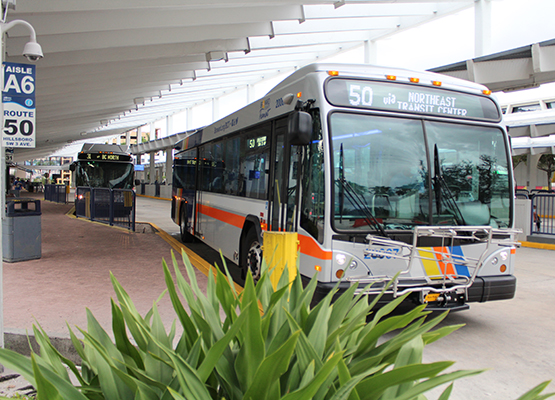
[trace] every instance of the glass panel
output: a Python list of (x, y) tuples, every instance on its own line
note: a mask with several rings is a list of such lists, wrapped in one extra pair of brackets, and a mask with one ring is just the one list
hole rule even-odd
[(239, 136), (226, 141), (225, 144), (224, 167), (224, 179), (225, 177), (224, 192), (227, 194), (238, 195), (239, 181), (240, 157), (241, 153), (240, 145), (241, 141)]
[(271, 123), (265, 123), (248, 131), (244, 138), (246, 153), (245, 157), (241, 157), (241, 178), (243, 191), (240, 191), (240, 195), (257, 199), (267, 199), (267, 186), (269, 171), (269, 155), (271, 127)]
[(193, 149), (186, 152), (174, 161), (173, 174), (173, 186), (176, 188), (181, 188), (189, 190), (195, 190), (196, 164), (196, 149)]
[[(509, 163), (503, 133), (500, 129), (457, 124), (340, 113), (334, 113), (330, 117), (333, 150), (334, 212), (334, 228), (339, 231), (349, 231), (410, 230), (415, 225), (489, 225), (493, 227), (506, 227), (510, 225), (510, 198)], [(430, 147), (425, 151), (425, 136)]]
[(312, 110), (313, 122), (313, 136), (310, 145), (306, 147), (306, 155), (304, 159), (304, 168), (302, 178), (303, 191), (302, 189), (300, 224), (303, 228), (322, 244), (323, 242), (325, 201), (324, 158), (323, 144), (321, 127), (320, 114), (317, 110)]
[[(510, 222), (510, 192), (508, 168), (509, 164), (503, 135), (501, 129), (459, 125), (435, 122), (427, 122), (425, 126), (431, 157), (435, 158), (431, 165), (438, 164), (440, 172), (433, 168), (434, 195), (433, 208), (434, 224), (473, 225), (490, 225), (494, 227), (508, 227)], [(441, 173), (443, 179), (437, 179)]]
[(76, 186), (83, 186), (125, 189), (132, 189), (134, 184), (133, 180), (134, 174), (133, 164), (129, 163), (120, 163), (97, 161), (80, 161), (77, 166), (76, 171)]
[(301, 148), (298, 146), (291, 146), (290, 153), (289, 174), (287, 192), (287, 204), (286, 227), (287, 232), (296, 231), (295, 225), (296, 214), (297, 184), (298, 168), (300, 168), (301, 152)]
[(375, 220), (386, 229), (410, 229), (415, 225), (429, 223), (427, 189), (427, 166), (423, 130), (421, 121), (408, 119), (376, 117), (372, 116), (341, 113), (333, 113), (330, 119), (333, 151), (334, 210), (334, 226), (336, 230), (351, 231), (377, 230)]
[(517, 106), (513, 106), (512, 111), (512, 113), (526, 112), (537, 111), (541, 110), (541, 107), (539, 103), (534, 103), (536, 104), (523, 105)]
[(285, 199), (285, 194), (282, 193), (283, 187), (282, 183), (283, 181), (283, 165), (285, 148), (284, 145), (284, 134), (276, 135), (276, 143), (274, 172), (272, 212), (272, 221), (271, 230), (277, 231), (282, 229), (281, 218), (282, 209), (281, 204)]

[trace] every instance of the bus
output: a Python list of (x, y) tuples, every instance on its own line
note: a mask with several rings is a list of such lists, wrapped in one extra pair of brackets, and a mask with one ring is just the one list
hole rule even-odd
[(177, 145), (174, 160), (171, 217), (179, 225), (183, 242), (200, 239), (234, 262), (244, 276), (249, 270), (255, 279), (259, 276), (265, 231), (297, 232), (299, 243), (299, 273), (305, 282), (317, 274), (317, 296), (323, 296), (338, 285), (340, 291), (356, 285), (356, 292), (371, 296), (379, 294), (387, 283), (392, 283), (381, 300), (385, 302), (409, 292), (406, 303), (427, 304), (430, 309), (466, 310), (470, 303), (514, 298), (517, 281), (513, 273), (517, 243), (514, 228), (514, 192), (510, 148), (499, 105), (485, 86), (433, 73), (366, 65), (312, 64), (296, 71), (259, 100), (212, 124), (189, 134)]
[(69, 168), (75, 173), (75, 216), (88, 218), (98, 221), (126, 227), (135, 230), (135, 217), (134, 168), (133, 159), (126, 146), (111, 144), (97, 144), (85, 143), (78, 154), (77, 159)]
[(71, 165), (71, 170), (75, 172), (75, 183), (77, 187), (82, 186), (96, 188), (123, 189), (133, 189), (134, 185), (134, 168), (132, 156), (127, 150), (126, 146), (107, 144), (97, 144), (85, 143), (77, 156), (77, 160)]

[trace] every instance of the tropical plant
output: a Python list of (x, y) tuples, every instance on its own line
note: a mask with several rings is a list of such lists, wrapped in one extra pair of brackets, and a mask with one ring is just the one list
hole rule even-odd
[[(336, 400), (391, 399), (424, 399), (423, 394), (433, 388), (480, 371), (444, 371), (454, 363), (446, 361), (424, 364), (421, 359), (424, 347), (461, 327), (448, 326), (435, 329), (444, 318), (445, 314), (426, 321), (428, 314), (422, 305), (403, 315), (390, 315), (404, 298), (400, 298), (372, 313), (376, 301), (369, 304), (366, 295), (355, 295), (355, 286), (332, 302), (332, 292), (312, 309), (310, 305), (316, 286), (315, 278), (304, 289), (299, 277), (288, 283), (288, 273), (283, 274), (274, 291), (266, 266), (256, 286), (249, 274), (242, 294), (237, 292), (230, 276), (217, 269), (209, 276), (206, 293), (201, 291), (188, 258), (183, 255), (188, 281), (182, 274), (172, 253), (175, 281), (165, 261), (163, 265), (168, 293), (183, 331), (178, 338), (176, 322), (167, 333), (157, 308), (158, 300), (144, 317), (139, 314), (128, 294), (112, 275), (112, 281), (118, 302), (112, 300), (112, 339), (87, 309), (88, 330), (79, 329), (84, 338), (80, 341), (70, 327), (70, 336), (83, 361), (80, 369), (59, 353), (39, 326), (34, 328), (36, 339), (41, 347), (40, 355), (32, 353), (30, 359), (6, 349), (0, 349), (0, 363), (19, 372), (36, 387), (38, 399), (145, 400), (274, 399), (293, 400), (316, 399)], [(536, 388), (520, 399), (540, 399), (547, 383)], [(444, 389), (440, 399), (448, 399), (453, 384)], [(71, 382), (69, 370), (78, 383), (77, 387)]]
[(552, 176), (555, 171), (555, 155), (551, 154), (542, 154), (539, 159), (537, 164), (537, 168), (546, 172), (547, 176), (548, 191), (552, 189)]
[(521, 154), (523, 155), (518, 155), (512, 156), (513, 168), (516, 169), (519, 164), (523, 163), (527, 165), (528, 154)]

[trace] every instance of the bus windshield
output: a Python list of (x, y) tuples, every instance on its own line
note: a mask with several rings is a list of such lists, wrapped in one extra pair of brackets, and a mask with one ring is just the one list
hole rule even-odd
[(133, 163), (123, 163), (96, 161), (78, 161), (76, 169), (76, 186), (80, 186), (101, 187), (113, 189), (132, 189), (134, 184), (133, 180), (134, 176)]
[(333, 152), (334, 212), (333, 224), (336, 231), (353, 232), (396, 230), (410, 230), (416, 225), (489, 225), (493, 227), (510, 227), (510, 187), (508, 169), (509, 163), (502, 131), (496, 128), (402, 118), (396, 118), (337, 112), (333, 112), (329, 118)]

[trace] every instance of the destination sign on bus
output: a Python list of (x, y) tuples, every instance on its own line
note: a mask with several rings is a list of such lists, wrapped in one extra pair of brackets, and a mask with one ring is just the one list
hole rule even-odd
[(105, 161), (127, 162), (131, 160), (131, 156), (129, 155), (118, 154), (100, 153), (78, 153), (78, 160)]
[(260, 137), (249, 139), (247, 141), (248, 147), (249, 149), (253, 149), (266, 146), (267, 142), (267, 138), (266, 136), (262, 136)]
[(452, 117), (459, 118), (499, 121), (501, 117), (498, 108), (492, 99), (488, 97), (449, 90), (418, 85), (413, 85), (394, 82), (380, 82), (367, 80), (345, 79), (328, 79), (325, 89), (326, 97), (331, 104), (338, 106), (372, 109)]

